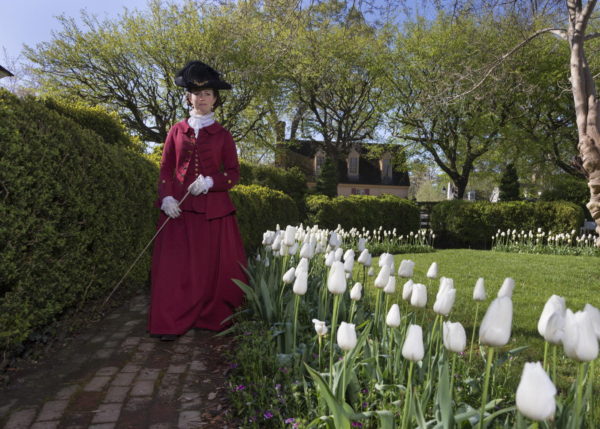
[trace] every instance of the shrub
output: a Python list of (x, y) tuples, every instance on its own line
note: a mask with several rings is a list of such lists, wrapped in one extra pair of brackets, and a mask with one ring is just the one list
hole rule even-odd
[(308, 190), (306, 184), (306, 179), (301, 171), (298, 167), (293, 167), (289, 169), (284, 169), (268, 165), (253, 165), (245, 161), (240, 162), (241, 175), (240, 184), (245, 185), (257, 185), (280, 191), (290, 196), (294, 201), (298, 210), (300, 217), (303, 218), (306, 211), (305, 200)]
[(492, 203), (483, 201), (477, 202), (472, 202), (461, 200), (453, 200), (439, 203), (433, 207), (431, 218), (431, 226), (436, 236), (436, 245), (443, 247), (459, 247), (490, 248), (492, 237), (498, 230), (514, 229), (527, 231), (541, 228), (546, 231), (563, 232), (578, 230), (583, 221), (583, 210), (573, 203), (563, 202), (523, 202), (525, 201)]
[(278, 223), (283, 227), (289, 224), (296, 225), (299, 221), (298, 212), (293, 200), (287, 195), (279, 191), (256, 185), (238, 185), (231, 190), (232, 199), (237, 210), (238, 221), (244, 242), (244, 246), (248, 255), (252, 254), (262, 243), (262, 235), (264, 231), (275, 228)]
[[(156, 210), (151, 206), (155, 196), (156, 168), (137, 153), (118, 145), (110, 144), (88, 127), (81, 127), (72, 116), (66, 117), (33, 98), (19, 99), (6, 91), (0, 90), (0, 215), (2, 222), (0, 229), (0, 352), (13, 351), (36, 330), (59, 318), (62, 314), (79, 305), (86, 299), (104, 297), (154, 233)], [(130, 274), (122, 289), (130, 289), (147, 284), (150, 258), (147, 254)]]
[(564, 175), (558, 175), (552, 178), (550, 188), (544, 191), (539, 199), (546, 201), (568, 201), (576, 204), (583, 208), (587, 219), (593, 219), (586, 206), (590, 199), (590, 191), (587, 183), (585, 179), (577, 178), (570, 175), (562, 174)]
[(334, 229), (339, 225), (348, 230), (354, 227), (358, 229), (364, 228), (369, 229), (381, 228), (391, 230), (395, 227), (398, 234), (405, 234), (419, 229), (419, 210), (415, 202), (388, 194), (379, 196), (352, 195), (347, 197), (341, 196), (331, 198), (321, 195), (308, 196), (307, 200), (308, 224), (318, 224), (321, 228)]

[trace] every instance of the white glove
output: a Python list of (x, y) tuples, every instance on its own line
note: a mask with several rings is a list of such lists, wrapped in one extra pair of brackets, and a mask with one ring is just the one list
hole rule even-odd
[(197, 179), (188, 187), (188, 191), (195, 196), (202, 194), (202, 193), (206, 194), (211, 187), (213, 186), (213, 182), (212, 178), (208, 176), (206, 177), (199, 175)]
[(176, 218), (180, 216), (181, 210), (178, 205), (179, 204), (177, 200), (171, 196), (168, 196), (162, 199), (161, 209), (171, 218)]

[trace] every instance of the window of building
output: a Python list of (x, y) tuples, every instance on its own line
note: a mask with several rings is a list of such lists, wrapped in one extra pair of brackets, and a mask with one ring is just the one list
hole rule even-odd
[(358, 179), (359, 175), (359, 155), (357, 151), (353, 149), (349, 154), (348, 157), (348, 175), (350, 179)]
[(383, 184), (391, 184), (392, 180), (392, 166), (391, 157), (387, 152), (382, 158), (380, 163), (381, 167), (381, 179)]
[(324, 152), (320, 151), (319, 150), (315, 156), (315, 176), (319, 176), (321, 173), (322, 168), (325, 162), (325, 156)]

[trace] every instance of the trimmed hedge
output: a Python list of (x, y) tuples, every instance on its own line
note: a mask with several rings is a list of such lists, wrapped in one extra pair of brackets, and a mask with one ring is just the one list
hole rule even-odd
[[(154, 233), (157, 212), (152, 206), (155, 195), (157, 168), (133, 150), (135, 145), (107, 144), (105, 139), (120, 132), (111, 121), (102, 121), (102, 138), (88, 126), (79, 126), (76, 114), (65, 115), (32, 97), (20, 99), (4, 90), (0, 90), (0, 261), (0, 352), (15, 351), (31, 334), (56, 320), (88, 299), (105, 297)], [(150, 258), (148, 253), (130, 274), (122, 289), (130, 290), (147, 285)]]
[(419, 229), (420, 222), (418, 206), (413, 202), (396, 196), (386, 194), (379, 196), (353, 195), (349, 196), (340, 196), (333, 198), (321, 195), (308, 196), (307, 200), (308, 224), (318, 224), (321, 228), (334, 229), (339, 225), (348, 230), (354, 227), (360, 229), (364, 227), (369, 230), (381, 227), (388, 230), (396, 228), (398, 234), (405, 234)]
[(294, 225), (299, 223), (298, 211), (291, 197), (279, 191), (256, 185), (237, 185), (230, 192), (236, 211), (238, 222), (248, 257), (261, 245), (264, 231), (273, 230), (278, 223), (283, 229), (287, 224)]
[(567, 232), (574, 229), (578, 232), (584, 218), (583, 210), (574, 203), (564, 202), (546, 202), (542, 201), (532, 202), (504, 202), (492, 203), (483, 201), (477, 202), (472, 202), (461, 200), (452, 200), (438, 203), (433, 207), (431, 215), (431, 227), (436, 235), (436, 246), (445, 247), (460, 247), (487, 248), (491, 247), (492, 236), (499, 230), (514, 229), (527, 231), (541, 228), (546, 231), (561, 232)]
[(268, 165), (254, 165), (246, 161), (241, 160), (240, 164), (241, 170), (240, 185), (257, 185), (262, 186), (280, 191), (290, 196), (294, 201), (298, 210), (300, 217), (304, 218), (306, 211), (305, 198), (308, 192), (306, 182), (306, 178), (298, 167), (293, 167), (289, 169), (284, 169)]

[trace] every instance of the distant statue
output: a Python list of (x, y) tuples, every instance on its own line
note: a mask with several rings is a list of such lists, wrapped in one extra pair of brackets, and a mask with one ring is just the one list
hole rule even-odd
[(494, 187), (494, 188), (489, 199), (491, 203), (492, 202), (498, 202), (499, 200), (500, 192), (499, 187)]

